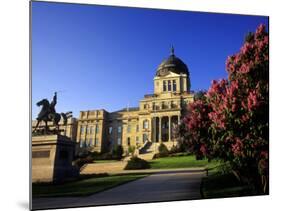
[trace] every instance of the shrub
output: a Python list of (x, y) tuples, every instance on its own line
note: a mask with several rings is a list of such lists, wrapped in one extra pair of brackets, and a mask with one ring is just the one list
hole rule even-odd
[(134, 146), (129, 146), (128, 151), (129, 153), (134, 154), (136, 147)]
[(121, 159), (123, 154), (123, 147), (121, 145), (117, 145), (113, 147), (112, 154), (112, 158), (115, 159)]
[(169, 151), (166, 146), (165, 144), (161, 143), (158, 148), (159, 153), (159, 157), (165, 157), (169, 155)]
[(173, 154), (177, 153), (182, 152), (180, 147), (177, 145), (176, 146), (172, 146), (172, 147), (169, 152), (171, 153), (169, 154)]
[(75, 160), (74, 160), (73, 164), (78, 168), (80, 169), (82, 166), (88, 163), (92, 163), (93, 162), (93, 158), (91, 156), (87, 156), (87, 157), (78, 158)]
[(126, 166), (125, 165), (125, 170), (143, 169), (146, 169), (150, 168), (150, 165), (147, 161), (137, 157), (132, 157), (128, 162)]

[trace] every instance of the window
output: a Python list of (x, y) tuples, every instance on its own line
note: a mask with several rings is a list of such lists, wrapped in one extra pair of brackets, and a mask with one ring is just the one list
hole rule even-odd
[(131, 126), (129, 124), (127, 127), (127, 133), (130, 133), (131, 131)]
[(99, 125), (96, 125), (96, 133), (99, 133)]
[(118, 133), (121, 133), (122, 131), (122, 126), (118, 126)]
[(171, 82), (172, 81), (168, 80), (168, 91), (171, 91)]
[(148, 139), (147, 134), (143, 134), (143, 143)]
[(87, 126), (85, 126), (86, 133), (88, 134), (90, 131), (89, 132), (89, 127)]
[(96, 147), (99, 143), (97, 137), (95, 140), (95, 145)]
[(139, 144), (139, 138), (140, 137), (136, 136), (136, 143)]
[(155, 102), (153, 102), (152, 107), (153, 110), (156, 110), (156, 107)]
[(119, 136), (117, 140), (119, 146), (120, 144), (121, 146), (121, 138)]
[(84, 132), (84, 126), (82, 126), (80, 127), (81, 133), (82, 135)]
[(143, 129), (148, 129), (149, 128), (148, 121), (149, 120), (144, 120), (143, 123)]
[(127, 140), (127, 145), (130, 146), (130, 137), (128, 137)]
[(93, 145), (92, 141), (93, 141), (91, 137), (89, 140), (89, 146), (92, 146)]
[(112, 134), (112, 129), (114, 128), (110, 127), (109, 128), (109, 134)]
[(166, 81), (163, 81), (163, 90), (164, 92), (167, 91), (167, 87), (165, 86), (167, 86)]
[(80, 140), (80, 148), (84, 147), (83, 146), (83, 140)]
[(161, 104), (161, 108), (164, 109), (165, 109), (165, 102), (162, 102)]
[(90, 134), (94, 133), (93, 132), (93, 126), (91, 126), (90, 129)]
[(139, 125), (136, 125), (136, 132), (139, 132)]
[(176, 84), (176, 80), (173, 80), (173, 91), (176, 91), (177, 87)]

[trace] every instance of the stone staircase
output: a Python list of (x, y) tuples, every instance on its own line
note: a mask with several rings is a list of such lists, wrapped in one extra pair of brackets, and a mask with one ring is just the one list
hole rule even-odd
[(143, 147), (139, 150), (139, 153), (138, 157), (145, 160), (152, 160), (155, 154), (156, 152), (157, 154), (158, 147), (156, 143), (152, 143), (151, 141), (147, 141), (147, 143), (145, 143)]

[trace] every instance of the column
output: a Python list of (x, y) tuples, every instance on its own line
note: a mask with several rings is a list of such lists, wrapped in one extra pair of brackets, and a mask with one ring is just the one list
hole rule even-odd
[(168, 116), (168, 140), (170, 143), (171, 139), (171, 116)]
[(161, 144), (162, 140), (162, 128), (161, 121), (162, 117), (159, 117), (159, 141)]
[(157, 129), (156, 126), (157, 128), (156, 124), (157, 120), (156, 122), (157, 118), (158, 117), (153, 117), (153, 142), (156, 143), (157, 135)]

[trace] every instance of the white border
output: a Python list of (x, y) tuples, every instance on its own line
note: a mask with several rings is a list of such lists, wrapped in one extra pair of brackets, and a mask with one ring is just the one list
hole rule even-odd
[[(2, 210), (23, 210), (28, 208), (29, 176), (28, 164), (29, 160), (28, 153), (29, 146), (28, 142), (29, 136), (29, 47), (29, 4), (28, 0), (7, 0), (0, 3), (0, 25), (1, 29), (0, 38), (0, 55), (1, 75), (0, 80), (1, 92), (0, 111), (1, 151), (0, 155), (1, 161), (1, 177), (0, 181), (1, 201), (0, 206)], [(150, 209), (153, 210), (217, 210), (270, 210), (280, 206), (279, 198), (280, 198), (279, 192), (281, 176), (280, 173), (280, 155), (281, 143), (279, 131), (280, 111), (280, 96), (279, 92), (281, 83), (279, 82), (281, 69), (279, 64), (280, 58), (280, 41), (281, 37), (280, 28), (280, 8), (277, 1), (273, 0), (155, 0), (125, 0), (69, 0), (66, 2), (130, 6), (137, 7), (172, 9), (195, 11), (231, 13), (239, 14), (270, 15), (270, 133), (270, 169), (271, 177), (270, 196), (262, 197), (250, 197), (222, 199), (160, 203), (85, 208), (69, 209), (67, 210), (87, 210), (94, 209), (98, 211), (110, 209), (128, 211), (133, 209), (142, 210)], [(59, 3), (64, 1), (58, 0)]]

